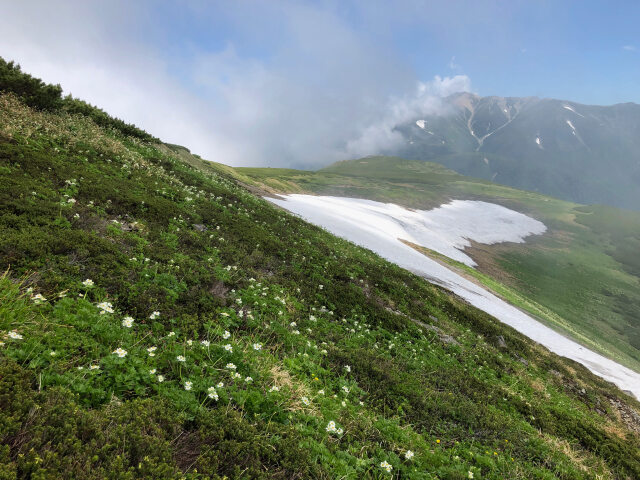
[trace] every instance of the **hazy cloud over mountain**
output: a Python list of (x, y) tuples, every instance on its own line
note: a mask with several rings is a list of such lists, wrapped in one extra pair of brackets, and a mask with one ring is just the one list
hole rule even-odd
[[(469, 87), (468, 77), (440, 78), (425, 83), (379, 39), (358, 33), (332, 9), (294, 3), (225, 5), (222, 9), (227, 22), (241, 24), (242, 37), (270, 37), (263, 52), (225, 41), (206, 50), (193, 45), (183, 57), (184, 45), (176, 52), (153, 41), (161, 28), (143, 14), (142, 7), (123, 2), (97, 4), (90, 2), (67, 2), (55, 6), (48, 2), (26, 2), (6, 7), (1, 20), (0, 56), (18, 61), (27, 70), (49, 81), (62, 84), (65, 91), (106, 108), (109, 112), (138, 124), (158, 136), (185, 145), (206, 158), (236, 165), (300, 165), (315, 166), (351, 156), (370, 153), (397, 140), (392, 126), (422, 111), (433, 113), (439, 106), (438, 95)], [(207, 18), (212, 14), (202, 2), (191, 2), (183, 13), (187, 16), (202, 16), (201, 22), (217, 29), (221, 19)]]

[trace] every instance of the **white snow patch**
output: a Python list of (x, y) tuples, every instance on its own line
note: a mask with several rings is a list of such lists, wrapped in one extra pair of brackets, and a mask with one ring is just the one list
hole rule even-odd
[(504, 113), (508, 113), (508, 110), (507, 109), (503, 109)]
[(576, 135), (576, 130), (574, 126), (570, 120), (566, 120), (566, 122), (570, 127), (572, 130), (573, 135)]
[(536, 137), (535, 141), (538, 146), (542, 145), (541, 144), (541, 140), (540, 137)]
[(566, 104), (562, 107), (582, 117), (584, 117), (585, 116), (581, 114), (576, 111), (570, 106)]
[(416, 125), (422, 129), (426, 129), (425, 128), (427, 121), (425, 120), (417, 120), (416, 123)]
[(519, 213), (494, 204), (472, 201), (455, 201), (430, 211), (410, 211), (400, 206), (358, 199), (322, 196), (288, 195), (281, 199), (267, 198), (272, 202), (337, 235), (369, 249), (390, 261), (450, 290), (464, 299), (556, 353), (579, 362), (596, 374), (640, 398), (640, 374), (633, 371), (580, 345), (549, 328), (475, 284), (399, 241), (400, 238), (422, 245), (457, 259), (469, 259), (461, 250), (472, 239), (486, 243), (506, 241), (522, 241), (529, 234), (543, 232), (546, 227), (538, 221)]

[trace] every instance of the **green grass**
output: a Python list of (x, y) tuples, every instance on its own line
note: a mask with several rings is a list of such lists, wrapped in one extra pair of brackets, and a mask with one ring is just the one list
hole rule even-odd
[(433, 208), (453, 199), (468, 199), (494, 202), (535, 217), (547, 225), (549, 231), (542, 236), (529, 238), (525, 244), (509, 244), (475, 248), (470, 251), (479, 264), (478, 271), (509, 287), (520, 298), (536, 305), (542, 305), (547, 312), (542, 318), (565, 334), (640, 372), (640, 267), (637, 252), (640, 247), (640, 214), (607, 207), (585, 207), (531, 192), (523, 191), (460, 175), (437, 164), (406, 160), (393, 157), (368, 157), (363, 159), (340, 162), (316, 172), (280, 171), (276, 169), (235, 169), (240, 173), (253, 179), (254, 183), (265, 186), (275, 192), (320, 194), (357, 197), (399, 204), (411, 208)]
[[(85, 115), (34, 111), (11, 95), (0, 96), (0, 266), (0, 429), (0, 479), (114, 478), (201, 479), (245, 478), (464, 479), (470, 477), (488, 479), (623, 479), (640, 477), (640, 437), (629, 420), (640, 404), (579, 365), (551, 354), (522, 335), (422, 279), (271, 205), (243, 186), (252, 178), (220, 164), (209, 164), (181, 149), (134, 137), (97, 124)], [(379, 465), (384, 461), (393, 467), (391, 476)]]

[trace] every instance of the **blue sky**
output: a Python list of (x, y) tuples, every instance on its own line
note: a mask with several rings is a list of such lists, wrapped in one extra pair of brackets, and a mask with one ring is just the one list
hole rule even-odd
[(393, 125), (412, 116), (439, 110), (438, 97), (463, 88), (482, 95), (555, 97), (583, 103), (606, 104), (631, 101), (640, 103), (640, 1), (417, 1), (241, 1), (79, 1), (54, 2), (27, 0), (5, 3), (0, 21), (0, 56), (18, 61), (25, 69), (118, 116), (135, 123), (168, 141), (184, 144), (209, 159), (236, 165), (272, 165), (317, 166), (336, 160), (371, 153), (393, 139)]

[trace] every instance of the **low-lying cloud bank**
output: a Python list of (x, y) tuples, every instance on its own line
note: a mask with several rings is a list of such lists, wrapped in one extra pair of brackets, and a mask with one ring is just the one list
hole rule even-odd
[[(184, 14), (191, 23), (196, 16), (203, 34), (225, 22), (235, 25), (234, 42), (226, 38), (184, 41), (180, 31), (175, 31), (175, 45), (169, 30), (180, 23), (167, 23), (165, 16), (154, 18), (142, 3), (113, 2), (100, 4), (79, 1), (53, 5), (48, 2), (19, 2), (6, 6), (0, 20), (0, 56), (21, 63), (23, 69), (50, 82), (62, 84), (65, 91), (106, 109), (110, 113), (138, 125), (164, 140), (185, 145), (205, 158), (233, 165), (284, 166), (314, 168), (342, 159), (374, 154), (397, 145), (402, 139), (394, 129), (397, 125), (427, 114), (446, 113), (441, 98), (454, 92), (471, 90), (470, 79), (464, 74), (422, 82), (381, 40), (360, 34), (332, 9), (291, 2), (247, 6), (239, 2), (212, 13), (203, 2), (184, 3)], [(255, 46), (267, 43), (263, 52)], [(264, 24), (278, 25), (266, 30)]]

